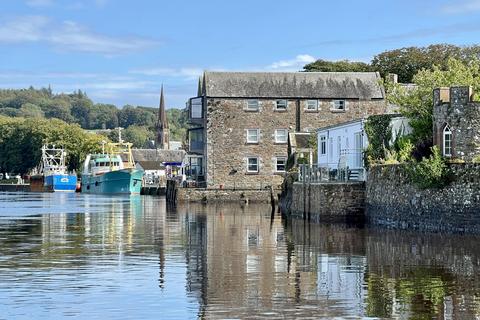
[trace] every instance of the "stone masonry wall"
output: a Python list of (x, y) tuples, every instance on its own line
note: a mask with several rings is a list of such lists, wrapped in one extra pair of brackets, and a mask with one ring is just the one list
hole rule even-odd
[(373, 224), (389, 226), (396, 228), (438, 231), (446, 231), (480, 233), (480, 164), (453, 164), (449, 166), (452, 172), (453, 181), (447, 186), (442, 189), (434, 189), (420, 190), (409, 182), (400, 165), (375, 166), (370, 169), (366, 186), (366, 215), (367, 221)]
[(181, 202), (249, 202), (270, 203), (271, 199), (271, 194), (270, 190), (241, 190), (207, 189), (181, 188), (177, 188), (177, 201)]
[(305, 184), (297, 182), (293, 184), (292, 201), (290, 209), (291, 215), (299, 217), (310, 217), (311, 221), (357, 222), (363, 221), (364, 216), (365, 187), (363, 182), (310, 184)]
[[(288, 155), (287, 143), (281, 144), (275, 143), (274, 136), (275, 129), (287, 129), (291, 132), (296, 130), (297, 116), (297, 103), (300, 103), (300, 131), (313, 131), (321, 127), (361, 118), (367, 115), (385, 113), (387, 108), (384, 100), (371, 100), (367, 101), (353, 100), (346, 100), (346, 111), (331, 111), (332, 100), (319, 100), (319, 111), (306, 111), (306, 100), (288, 100), (288, 106), (286, 111), (275, 111), (276, 99), (259, 99), (260, 105), (259, 112), (245, 111), (247, 99), (232, 99), (208, 98), (206, 109), (207, 116), (206, 131), (206, 158), (207, 188), (217, 188), (221, 185), (225, 188), (262, 188), (269, 186), (279, 189), (284, 177), (284, 173), (275, 173), (274, 157)], [(259, 172), (254, 174), (246, 173), (246, 159), (249, 156), (259, 157), (260, 165)], [(260, 140), (258, 144), (246, 144), (246, 129), (260, 129)]]

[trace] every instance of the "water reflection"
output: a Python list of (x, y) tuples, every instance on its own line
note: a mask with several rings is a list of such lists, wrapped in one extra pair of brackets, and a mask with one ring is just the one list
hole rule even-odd
[(234, 318), (356, 318), (360, 317), (387, 318), (413, 318), (474, 319), (480, 317), (480, 249), (477, 237), (471, 236), (409, 233), (375, 229), (359, 229), (333, 225), (310, 224), (302, 220), (286, 220), (276, 213), (272, 219), (270, 206), (260, 205), (182, 205), (176, 208), (167, 207), (163, 198), (150, 197), (105, 197), (88, 195), (36, 194), (1, 194), (0, 200), (0, 318), (63, 318), (67, 316), (96, 319), (115, 318), (213, 319)]

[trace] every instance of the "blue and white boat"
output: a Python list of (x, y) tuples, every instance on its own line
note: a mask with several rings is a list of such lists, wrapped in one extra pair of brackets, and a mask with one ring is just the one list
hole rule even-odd
[(108, 143), (101, 154), (91, 154), (86, 157), (81, 178), (81, 193), (106, 194), (140, 194), (144, 171), (136, 168), (131, 151), (131, 143), (118, 142), (120, 143)]
[(68, 173), (68, 169), (66, 165), (66, 160), (67, 154), (64, 149), (53, 146), (44, 145), (42, 148), (42, 158), (39, 173), (36, 178), (32, 179), (32, 191), (75, 192), (77, 184), (77, 177), (75, 173)]

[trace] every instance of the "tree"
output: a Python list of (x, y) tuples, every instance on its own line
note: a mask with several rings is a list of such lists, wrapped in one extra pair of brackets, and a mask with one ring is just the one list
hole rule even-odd
[(18, 116), (29, 118), (42, 118), (44, 117), (44, 113), (39, 106), (36, 105), (31, 103), (26, 103), (22, 105), (23, 106), (19, 109), (19, 113)]
[(476, 99), (480, 99), (480, 60), (474, 59), (467, 63), (452, 58), (447, 61), (445, 70), (435, 65), (432, 70), (426, 69), (421, 70), (413, 77), (413, 81), (416, 85), (414, 89), (409, 89), (397, 84), (387, 84), (387, 98), (389, 102), (400, 106), (402, 115), (403, 114), (410, 119), (410, 123), (414, 131), (413, 133), (415, 142), (432, 139), (433, 89), (441, 87), (447, 87), (455, 85), (472, 86), (476, 95)]
[(409, 47), (386, 51), (375, 56), (371, 63), (372, 70), (377, 71), (384, 77), (389, 73), (397, 73), (399, 82), (407, 83), (411, 82), (416, 74), (423, 69), (431, 70), (434, 65), (441, 70), (446, 70), (448, 67), (448, 60), (452, 58), (468, 63), (471, 59), (478, 58), (480, 54), (480, 46), (476, 45), (464, 47), (446, 44), (438, 44), (425, 47)]
[(94, 104), (90, 110), (89, 115), (89, 129), (112, 129), (118, 127), (118, 110), (115, 105), (107, 104)]
[(317, 72), (366, 72), (371, 71), (371, 67), (368, 63), (353, 61), (346, 60), (336, 61), (328, 61), (320, 59), (316, 61), (308, 64), (304, 66), (304, 71), (312, 72), (316, 71)]

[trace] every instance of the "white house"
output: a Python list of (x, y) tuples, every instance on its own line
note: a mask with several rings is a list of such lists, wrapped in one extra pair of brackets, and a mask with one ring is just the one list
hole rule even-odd
[[(349, 173), (353, 172), (359, 179), (363, 179), (364, 165), (363, 154), (368, 145), (368, 140), (364, 128), (366, 119), (361, 119), (318, 129), (317, 131), (318, 167), (327, 168), (331, 171), (342, 169), (346, 169)], [(392, 130), (392, 139), (389, 143), (393, 143), (399, 135), (411, 133), (411, 128), (406, 118), (400, 116), (391, 118), (390, 126)]]

